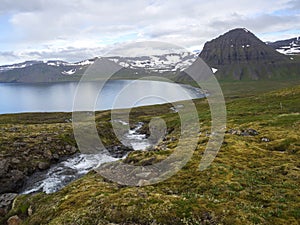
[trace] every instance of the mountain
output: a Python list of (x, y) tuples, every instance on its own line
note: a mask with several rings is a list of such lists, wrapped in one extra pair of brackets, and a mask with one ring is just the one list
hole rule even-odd
[(245, 28), (237, 28), (226, 33), (206, 43), (202, 51), (199, 56), (209, 65), (218, 70), (215, 75), (221, 80), (250, 80), (273, 79), (291, 78), (299, 76), (299, 63), (295, 63), (288, 57), (276, 51), (276, 50), (259, 39), (255, 35)]
[(182, 52), (180, 53), (174, 53), (159, 55), (148, 56), (134, 57), (108, 57), (108, 59), (113, 61), (117, 63), (126, 68), (139, 69), (146, 69), (152, 71), (161, 73), (173, 71), (174, 72), (178, 70), (183, 70), (187, 68), (196, 60), (198, 54), (194, 54), (189, 52)]
[[(70, 63), (62, 61), (29, 61), (22, 63), (4, 66), (0, 66), (0, 82), (20, 82), (24, 83), (41, 82), (78, 81), (89, 66), (93, 64), (97, 58), (95, 58), (75, 63)], [(117, 73), (114, 77), (126, 79), (127, 78), (138, 78), (144, 75), (150, 76), (169, 77), (167, 78), (173, 77), (178, 73), (191, 65), (196, 59), (198, 55), (188, 52), (182, 52), (180, 53), (175, 53), (159, 55), (135, 57), (121, 57), (117, 56), (107, 57), (102, 57), (102, 59), (108, 60), (121, 66), (123, 69)]]
[(26, 62), (10, 65), (0, 66), (0, 72), (8, 71), (10, 70), (23, 68), (34, 65), (35, 64), (41, 63), (43, 61), (26, 61)]
[(86, 68), (94, 62), (96, 58), (95, 59), (87, 60), (81, 62), (75, 63), (69, 63), (62, 61), (25, 61), (27, 62), (17, 64), (4, 66), (0, 66), (0, 82), (19, 82), (23, 83), (42, 82), (47, 82), (70, 81), (79, 80), (81, 76), (84, 72)]
[[(292, 56), (284, 54), (295, 54), (300, 49), (299, 44), (299, 39), (295, 38), (266, 44), (245, 28), (236, 28), (206, 43), (199, 56), (211, 67), (216, 76), (220, 80), (282, 80), (300, 78), (300, 57), (295, 55)], [(192, 53), (184, 52), (168, 54), (136, 57), (121, 57), (117, 56), (103, 57), (101, 58), (121, 66), (121, 69), (114, 75), (112, 79), (135, 79), (147, 76), (153, 76), (167, 78), (177, 82), (190, 83), (194, 81), (184, 72), (198, 57), (199, 51)], [(20, 82), (24, 83), (43, 82), (78, 81), (89, 66), (93, 64), (99, 58), (95, 58), (75, 63), (70, 63), (62, 61), (29, 61), (22, 63), (4, 66), (0, 66), (0, 82)]]
[(289, 39), (283, 40), (282, 40), (274, 42), (268, 42), (267, 44), (275, 49), (279, 52), (286, 55), (300, 55), (300, 37), (297, 37)]

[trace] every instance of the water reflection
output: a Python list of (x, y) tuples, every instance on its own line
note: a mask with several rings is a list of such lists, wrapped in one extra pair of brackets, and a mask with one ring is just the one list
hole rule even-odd
[[(93, 96), (98, 96), (95, 106), (95, 110), (111, 109), (117, 96), (122, 96), (122, 101), (118, 103), (118, 108), (125, 108), (132, 107), (132, 102), (135, 102), (135, 106), (158, 104), (165, 103), (165, 99), (172, 102), (182, 100), (194, 98), (200, 98), (204, 96), (199, 90), (185, 86), (183, 88), (187, 94), (182, 95), (182, 86), (177, 84), (155, 81), (148, 81), (142, 80), (136, 81), (124, 80), (108, 81), (100, 93), (99, 92), (99, 82), (88, 82), (83, 84), (84, 93), (81, 97), (84, 103), (96, 98)], [(0, 113), (39, 112), (68, 112), (72, 111), (74, 97), (77, 85), (77, 82), (68, 82), (66, 83), (34, 84), (22, 84), (0, 83)], [(149, 97), (143, 98), (146, 94)], [(149, 94), (154, 95), (150, 98)]]

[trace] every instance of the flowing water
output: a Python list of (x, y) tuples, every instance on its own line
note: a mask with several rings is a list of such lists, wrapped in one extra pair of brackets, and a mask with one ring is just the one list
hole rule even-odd
[[(37, 172), (29, 178), (23, 188), (22, 194), (23, 193), (25, 194), (42, 191), (46, 193), (51, 193), (55, 192), (59, 190), (72, 181), (77, 179), (91, 170), (99, 166), (103, 163), (108, 162), (119, 160), (119, 158), (115, 158), (103, 153), (97, 154), (76, 154), (52, 166), (49, 170), (45, 171)], [(124, 142), (131, 145), (134, 150), (143, 150), (150, 146), (144, 134), (140, 134), (137, 132), (143, 124), (139, 123), (136, 128), (131, 130), (126, 134), (124, 136)], [(122, 121), (118, 121), (121, 123), (126, 123)]]

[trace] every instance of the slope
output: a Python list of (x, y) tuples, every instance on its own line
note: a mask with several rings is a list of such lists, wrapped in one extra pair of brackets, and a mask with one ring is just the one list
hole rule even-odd
[[(299, 121), (300, 101), (300, 86), (295, 87), (251, 97), (232, 100), (227, 103), (228, 111), (228, 128), (225, 140), (217, 157), (209, 168), (201, 173), (197, 169), (208, 139), (210, 119), (208, 106), (206, 100), (195, 100), (202, 126), (199, 135), (198, 146), (191, 161), (176, 175), (165, 181), (155, 185), (140, 187), (127, 187), (110, 182), (93, 171), (56, 193), (47, 195), (42, 193), (30, 195), (21, 195), (15, 200), (13, 209), (2, 221), (13, 215), (17, 215), (23, 220), (23, 224), (66, 224), (214, 224), (297, 224), (300, 218), (299, 180), (300, 150)], [(162, 115), (170, 129), (164, 141), (153, 150), (133, 152), (125, 159), (126, 163), (137, 165), (147, 165), (162, 160), (172, 152), (178, 139), (179, 123), (177, 114), (169, 112), (168, 105), (137, 108), (132, 111), (132, 124), (142, 121), (147, 122), (152, 116)], [(97, 115), (97, 122), (109, 121), (109, 116), (106, 111)], [(257, 130), (256, 134), (249, 135), (249, 129)]]

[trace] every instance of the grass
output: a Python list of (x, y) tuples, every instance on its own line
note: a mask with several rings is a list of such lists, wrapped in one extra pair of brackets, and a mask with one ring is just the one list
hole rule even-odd
[(300, 80), (298, 79), (294, 79), (296, 80), (273, 80), (260, 82), (254, 81), (220, 81), (220, 85), (222, 89), (224, 96), (228, 99), (244, 97), (253, 96), (257, 96), (257, 95), (276, 90), (284, 88), (287, 88), (295, 85), (300, 84)]
[[(191, 160), (174, 176), (158, 184), (140, 187), (129, 187), (111, 182), (97, 173), (92, 171), (80, 179), (70, 184), (57, 193), (49, 194), (40, 193), (31, 195), (20, 195), (16, 200), (13, 208), (2, 221), (13, 215), (19, 215), (23, 220), (23, 224), (35, 225), (40, 224), (115, 224), (298, 224), (300, 220), (299, 210), (300, 206), (300, 181), (299, 177), (300, 165), (300, 86), (292, 87), (266, 93), (262, 90), (273, 89), (272, 84), (261, 84), (261, 90), (242, 97), (234, 98), (235, 92), (229, 93), (227, 99), (228, 120), (227, 129), (243, 130), (251, 128), (259, 132), (257, 136), (244, 136), (226, 133), (224, 142), (216, 158), (209, 168), (200, 173), (198, 166), (208, 140), (206, 133), (210, 131), (210, 116), (207, 101), (203, 99), (194, 101), (198, 110), (201, 125), (197, 147)], [(150, 151), (139, 151), (130, 153), (124, 161), (129, 164), (140, 165), (147, 163), (155, 163), (164, 159), (171, 153), (176, 146), (180, 131), (180, 124), (177, 114), (170, 111), (170, 105), (143, 107), (131, 110), (131, 125), (141, 121), (148, 123), (153, 116), (162, 116), (168, 126), (168, 132), (164, 141)], [(55, 114), (0, 115), (0, 125), (5, 126), (16, 126), (21, 123), (20, 128), (26, 126), (37, 126), (36, 129), (47, 128), (57, 130), (59, 138), (67, 142), (73, 137), (65, 137), (66, 133), (71, 132), (70, 123), (65, 122), (70, 114)], [(96, 113), (96, 120), (104, 139), (110, 144), (115, 141), (109, 122), (109, 111)], [(26, 212), (27, 207), (32, 207), (33, 213), (30, 217)], [(147, 133), (147, 126), (143, 126), (142, 131)], [(264, 142), (261, 138), (268, 138), (269, 142)], [(244, 87), (251, 87), (250, 83), (246, 83)], [(242, 85), (239, 91), (244, 90)]]

